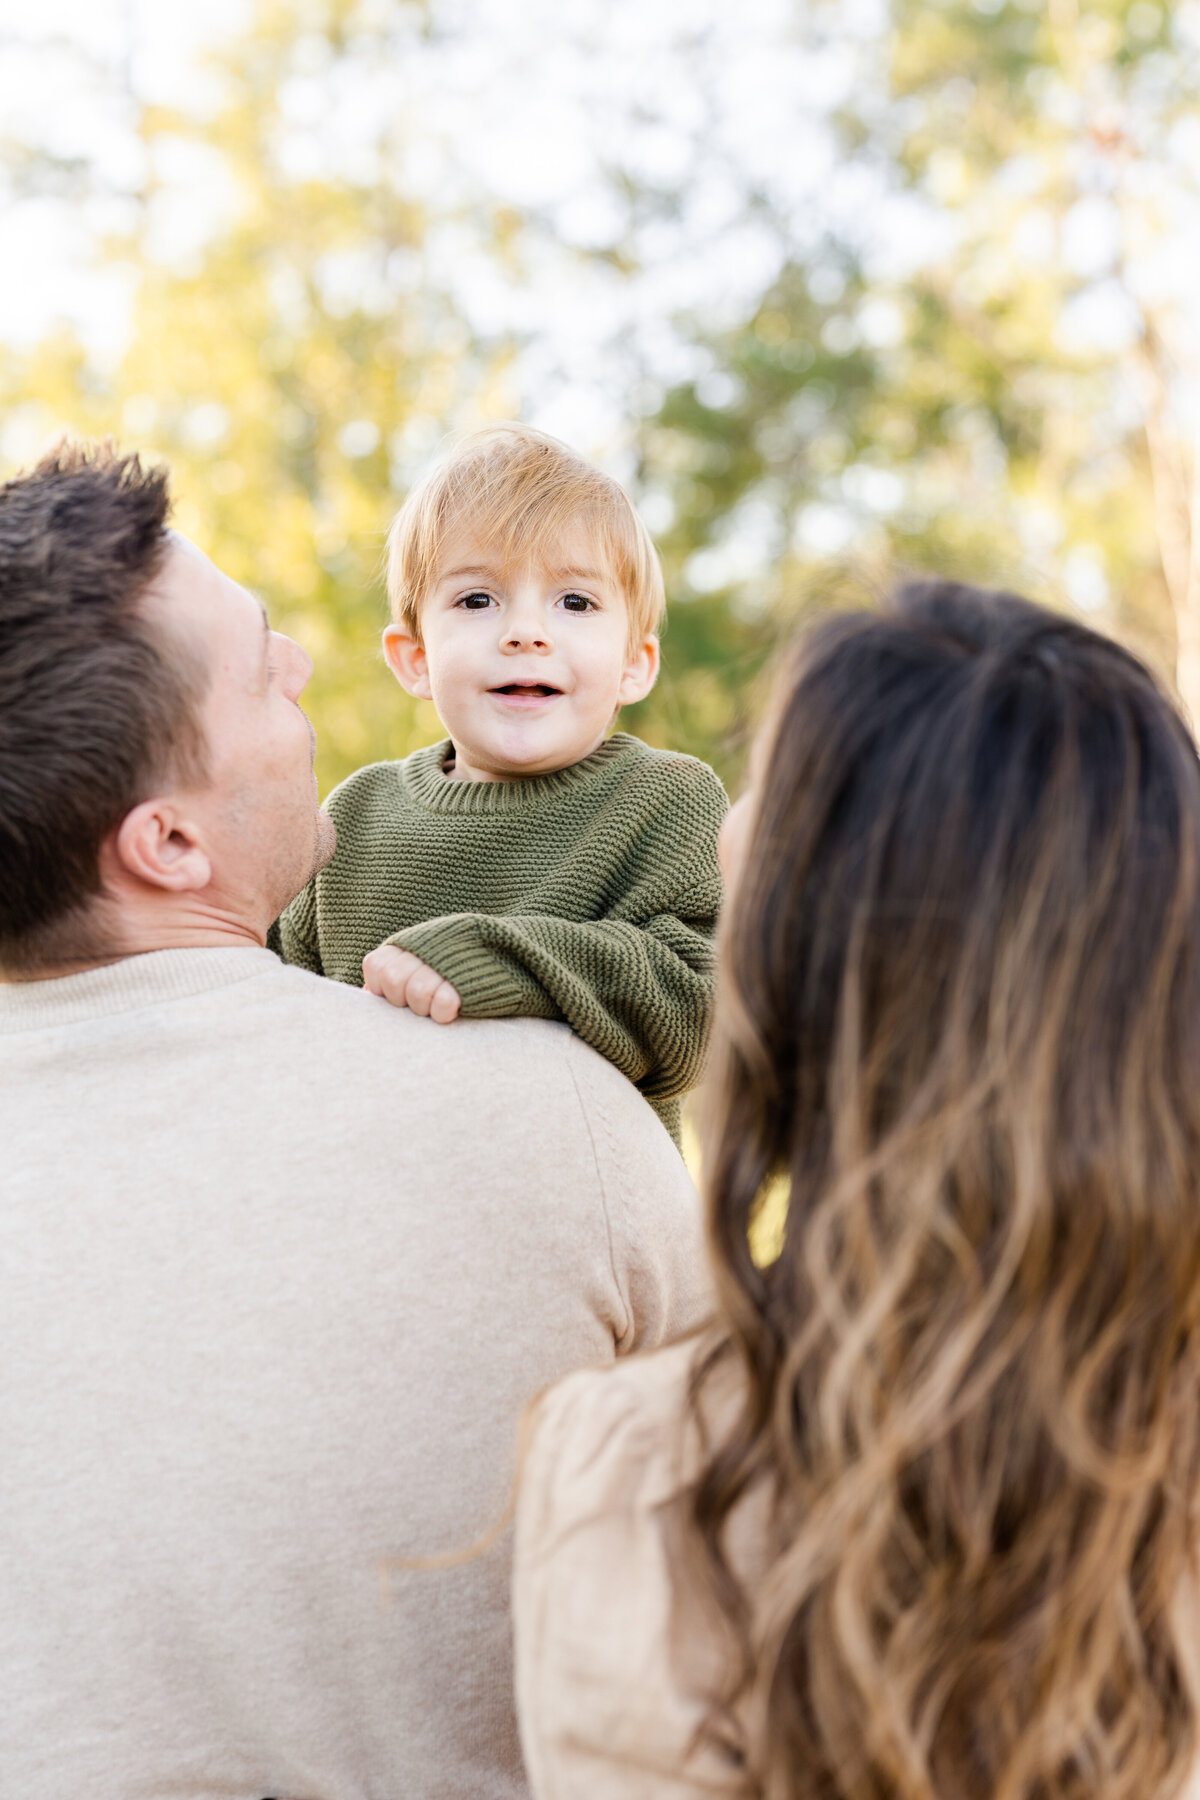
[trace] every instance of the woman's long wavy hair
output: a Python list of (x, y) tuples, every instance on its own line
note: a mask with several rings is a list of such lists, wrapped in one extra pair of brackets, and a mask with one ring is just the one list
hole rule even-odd
[[(1150, 1800), (1175, 1794), (1195, 1757), (1200, 1624), (1191, 1602), (1200, 1446), (1200, 767), (1189, 734), (1144, 667), (1112, 641), (1013, 597), (929, 581), (904, 587), (887, 613), (827, 621), (803, 642), (765, 735), (744, 863), (723, 930), (723, 981), (705, 1158), (708, 1221), (727, 1332), (696, 1366), (695, 1416), (713, 1420), (704, 1394), (737, 1371), (738, 1413), (707, 1433), (704, 1469), (687, 1502), (684, 1547), (741, 1650), (740, 1672), (712, 1719), (737, 1713), (751, 1791), (776, 1800)], [(739, 1575), (729, 1527), (741, 1502), (757, 1490), (770, 1518), (765, 1570)], [(781, 1254), (759, 1269), (749, 1247), (763, 1192), (783, 1180), (789, 1189)]]

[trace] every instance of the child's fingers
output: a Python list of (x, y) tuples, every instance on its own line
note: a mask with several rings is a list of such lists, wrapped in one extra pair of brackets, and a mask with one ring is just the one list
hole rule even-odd
[(422, 1016), (427, 1016), (439, 1023), (449, 1023), (458, 1015), (461, 1003), (457, 990), (433, 969), (412, 953), (391, 945), (382, 945), (363, 959), (364, 987), (398, 1007), (407, 1007)]
[(451, 1023), (458, 1015), (461, 1004), (460, 996), (455, 988), (447, 981), (443, 979), (433, 993), (430, 1005), (430, 1016), (436, 1023)]
[(432, 1010), (435, 997), (443, 987), (449, 986), (437, 971), (418, 961), (407, 981), (407, 1004), (411, 1010), (423, 1016), (434, 1016)]
[(414, 973), (427, 968), (415, 955), (391, 945), (383, 945), (368, 954), (363, 961), (363, 976), (366, 989), (400, 1008), (408, 1004), (407, 990)]

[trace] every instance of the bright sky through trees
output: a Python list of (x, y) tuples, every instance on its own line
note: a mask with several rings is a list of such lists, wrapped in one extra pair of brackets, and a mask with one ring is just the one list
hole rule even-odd
[[(696, 357), (673, 327), (679, 313), (702, 315), (712, 329), (733, 322), (780, 268), (785, 237), (813, 249), (827, 235), (857, 231), (874, 266), (895, 265), (939, 241), (934, 213), (888, 193), (883, 171), (839, 167), (826, 119), (866, 83), (887, 13), (879, 0), (816, 9), (802, 27), (790, 0), (659, 0), (652, 6), (598, 0), (438, 0), (427, 30), (419, 8), (390, 5), (394, 55), (385, 62), (349, 57), (331, 79), (326, 38), (303, 30), (305, 6), (288, 8), (297, 21), (295, 68), (279, 94), (278, 163), (289, 178), (358, 179), (389, 137), (396, 179), (433, 214), (422, 271), (455, 290), (476, 333), (521, 342), (520, 399), (547, 426), (611, 451), (621, 443), (633, 360), (658, 389), (696, 369)], [(0, 336), (26, 344), (64, 318), (102, 358), (114, 354), (128, 334), (135, 273), (127, 264), (95, 266), (95, 241), (125, 228), (130, 196), (152, 187), (146, 254), (177, 267), (236, 215), (239, 199), (216, 133), (206, 145), (167, 136), (146, 152), (134, 102), (175, 109), (201, 122), (218, 114), (223, 83), (210, 58), (254, 17), (248, 0), (184, 9), (137, 0), (54, 0), (34, 12), (5, 0), (0, 8), (0, 111), (6, 138), (51, 156), (60, 173), (10, 197), (0, 217), (0, 262), (26, 274), (0, 291)], [(520, 260), (507, 266), (477, 229), (480, 207), (515, 212), (524, 225)], [(675, 195), (679, 204), (631, 220), (623, 194), (631, 184)], [(330, 261), (327, 282), (361, 292), (363, 255)]]
[(378, 659), (380, 544), (391, 510), (449, 428), (516, 413), (558, 432), (631, 483), (664, 553), (672, 607), (662, 683), (631, 723), (653, 740), (697, 751), (736, 776), (740, 739), (780, 645), (811, 606), (872, 599), (900, 565), (1009, 584), (1123, 633), (1155, 660), (1200, 715), (1200, 495), (1195, 452), (1200, 264), (1200, 0), (630, 0), (211, 0), (193, 9), (151, 0), (0, 0), (0, 474), (37, 453), (61, 428), (112, 432), (172, 462), (182, 523), (314, 651), (323, 780), (433, 736), (438, 721), (395, 691)]

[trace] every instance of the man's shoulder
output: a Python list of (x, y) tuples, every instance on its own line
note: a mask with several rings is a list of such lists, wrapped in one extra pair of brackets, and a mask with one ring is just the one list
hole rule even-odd
[(391, 1054), (428, 1057), (435, 1046), (457, 1046), (450, 1054), (479, 1057), (501, 1048), (505, 1057), (562, 1054), (562, 1038), (572, 1036), (567, 1027), (542, 1020), (515, 1019), (456, 1021), (452, 1027), (438, 1025), (404, 1008), (397, 1008), (359, 986), (314, 974), (277, 960), (275, 967), (263, 971), (264, 982), (257, 1002), (268, 1012), (277, 1012), (282, 1028), (291, 1014), (310, 1015), (315, 1026), (347, 1034), (362, 1045), (365, 1058), (384, 1045)]
[(629, 1081), (560, 1022), (522, 1018), (460, 1020), (442, 1026), (354, 987), (279, 962), (264, 971), (254, 1004), (263, 1030), (298, 1048), (309, 1044), (326, 1063), (344, 1063), (347, 1079), (365, 1074), (385, 1085), (404, 1077), (413, 1093), (458, 1093), (464, 1118), (477, 1113), (477, 1097), (486, 1090), (491, 1106), (501, 1092), (520, 1104), (527, 1119), (544, 1119), (547, 1106), (572, 1116), (593, 1133), (598, 1125), (662, 1143), (676, 1154), (654, 1113)]
[(695, 1210), (694, 1188), (677, 1149), (658, 1116), (630, 1082), (561, 1022), (519, 1018), (434, 1023), (359, 989), (282, 967), (278, 981), (279, 1013), (257, 1039), (268, 1060), (282, 1073), (294, 1069), (297, 1055), (310, 1063), (302, 1076), (288, 1081), (316, 1095), (331, 1132), (359, 1145), (369, 1132), (377, 1155), (443, 1169), (461, 1189), (487, 1190), (523, 1216), (543, 1205), (567, 1215), (598, 1206), (606, 1220), (611, 1254), (621, 1266), (642, 1244)]

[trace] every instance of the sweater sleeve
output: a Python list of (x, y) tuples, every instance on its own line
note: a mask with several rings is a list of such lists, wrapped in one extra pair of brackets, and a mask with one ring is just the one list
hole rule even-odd
[(655, 1102), (682, 1095), (698, 1082), (706, 1049), (714, 986), (713, 937), (721, 890), (715, 838), (728, 801), (713, 772), (691, 763), (682, 779), (686, 810), (681, 819), (677, 795), (668, 794), (655, 812), (640, 821), (631, 853), (633, 871), (602, 917), (580, 921), (531, 912), (499, 914), (461, 913), (430, 919), (386, 940), (420, 957), (459, 990), (464, 1017), (532, 1016), (562, 1019)]
[(320, 952), (316, 905), (316, 885), (315, 877), (289, 905), (268, 932), (267, 944), (284, 962), (318, 974), (324, 973)]
[(526, 1767), (534, 1800), (742, 1800), (752, 1790), (743, 1765), (706, 1731), (712, 1696), (727, 1685), (730, 1671), (709, 1609), (679, 1587), (673, 1549), (674, 1500), (688, 1472), (678, 1452), (687, 1435), (687, 1388), (693, 1345), (680, 1345), (611, 1369), (579, 1371), (545, 1393), (529, 1411), (519, 1485), (514, 1554), (513, 1605), (516, 1698)]
[(451, 983), (461, 995), (463, 1016), (482, 1018), (517, 1016), (561, 1018), (651, 1098), (667, 1098), (687, 1092), (698, 1080), (706, 1047), (713, 988), (713, 955), (709, 932), (666, 913), (637, 924), (621, 921), (576, 922), (540, 915), (459, 914), (432, 920), (395, 935), (388, 941), (413, 952)]

